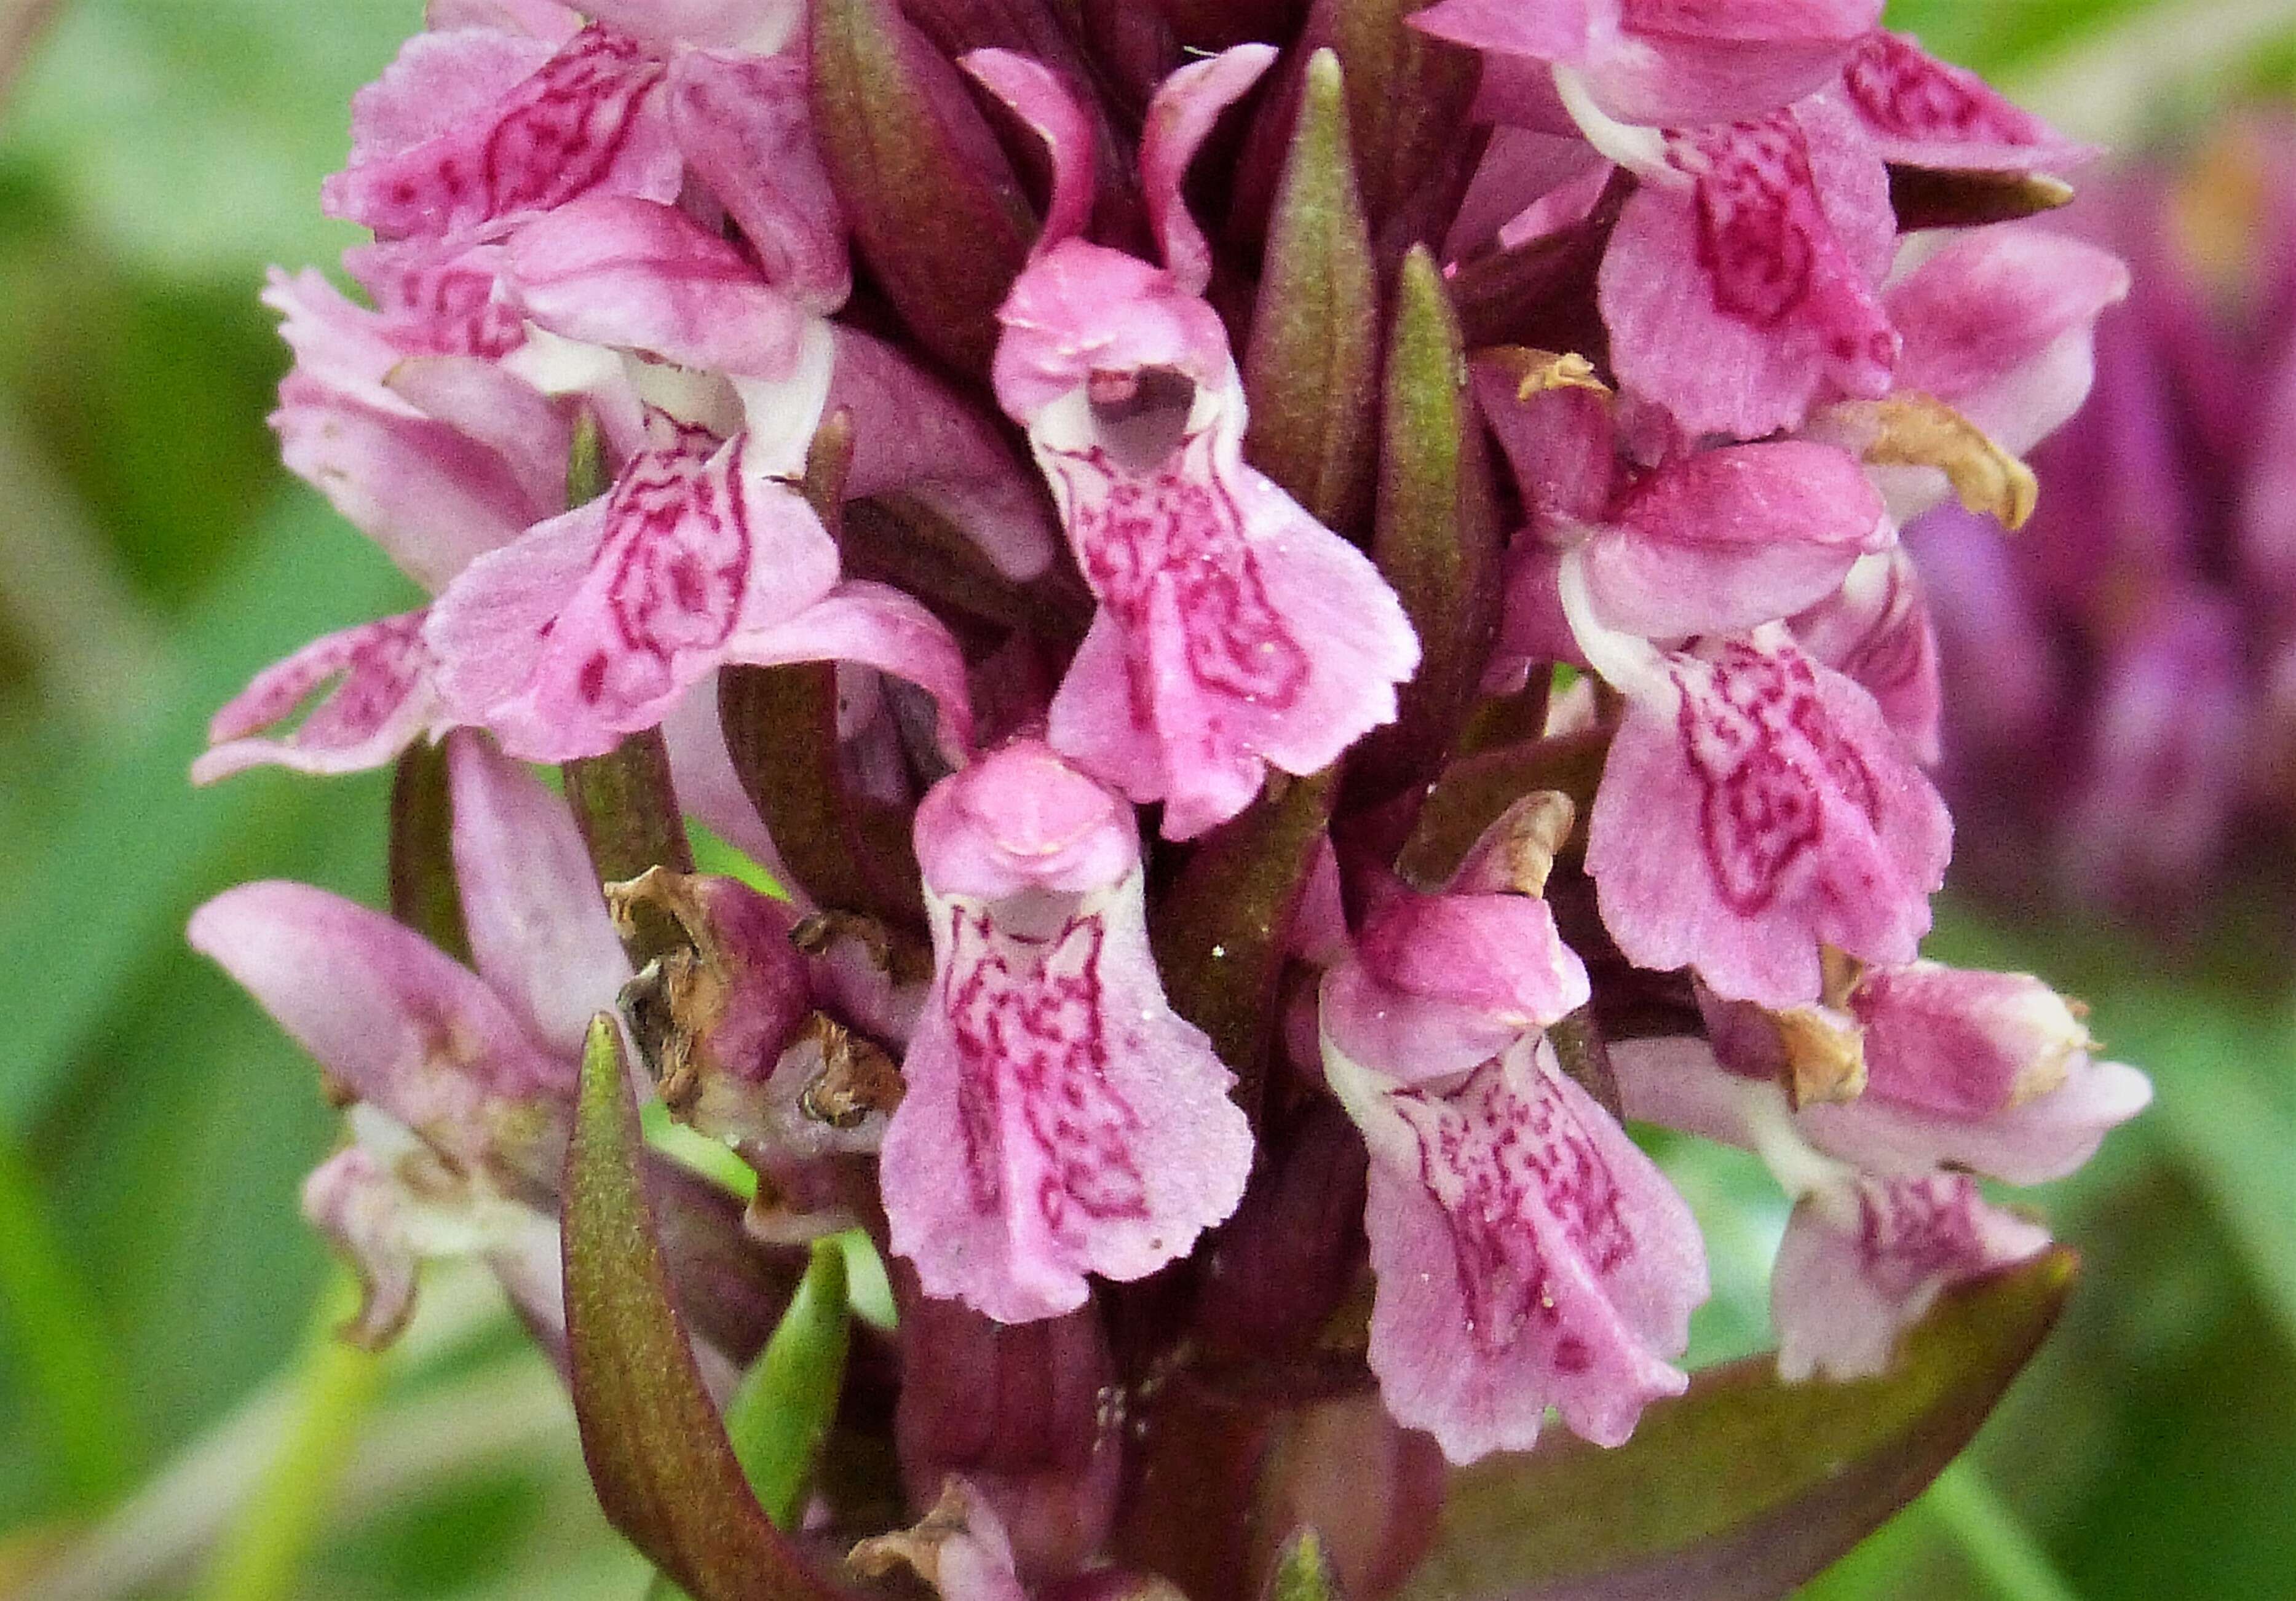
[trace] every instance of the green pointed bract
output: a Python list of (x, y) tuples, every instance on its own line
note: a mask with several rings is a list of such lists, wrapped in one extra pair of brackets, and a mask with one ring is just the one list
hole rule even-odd
[(1405, 608), (1422, 646), (1419, 671), (1399, 692), (1397, 722), (1373, 733), (1349, 761), (1350, 791), (1382, 800), (1435, 776), (1473, 706), (1499, 616), (1501, 580), (1497, 530), (1477, 416), (1467, 388), (1464, 349), (1439, 267), (1424, 248), (1414, 248), (1401, 271), (1384, 374), (1379, 482), (1372, 554)]
[(1265, 1056), (1292, 925), (1334, 800), (1337, 769), (1300, 779), (1277, 778), (1251, 807), (1205, 839), (1157, 907), (1151, 925), (1158, 965), (1173, 1010), (1207, 1032), (1216, 1051), (1240, 1079), (1235, 1098), (1255, 1117), (1265, 1072)]
[(1337, 59), (1328, 51), (1317, 51), (1308, 65), (1297, 121), (1271, 217), (1263, 270), (1243, 370), (1250, 415), (1245, 444), (1247, 457), (1326, 525), (1359, 540), (1371, 497), (1376, 415), (1378, 286), (1365, 218), (1354, 173), (1344, 83)]
[[(953, 67), (931, 53), (890, 0), (815, 0), (809, 30), (813, 131), (847, 218), (873, 275), (917, 337), (940, 357), (973, 374), (986, 374), (997, 336), (996, 309), (1027, 258), (1030, 229), (1017, 195), (1004, 193), (965, 158), (944, 117), (944, 108), (965, 105)], [(919, 75), (931, 70), (949, 75), (939, 100)]]
[(390, 792), (388, 835), (388, 888), (391, 915), (467, 966), (471, 957), (452, 857), (452, 805), (445, 744), (418, 740), (397, 759)]
[(807, 1568), (762, 1511), (705, 1388), (687, 1334), (670, 1299), (668, 1277), (638, 1172), (642, 1139), (621, 1039), (610, 1014), (594, 1019), (584, 1050), (575, 1124), (564, 1178), (563, 1246), (570, 1379), (584, 1451), (599, 1498), (611, 1522), (695, 1601), (818, 1601), (841, 1593)]
[(1421, 808), (1414, 831), (1397, 860), (1397, 872), (1414, 886), (1432, 893), (1446, 885), (1477, 841), (1513, 804), (1538, 790), (1556, 790), (1570, 796), (1580, 817), (1587, 816), (1604, 768), (1611, 731), (1596, 729), (1531, 740), (1464, 756), (1447, 764)]
[[(682, 874), (694, 871), (692, 854), (674, 784), (666, 743), (659, 727), (627, 735), (617, 748), (606, 755), (568, 761), (562, 766), (566, 795), (601, 883), (627, 882), (658, 866)], [(635, 964), (641, 965), (681, 942), (674, 924), (644, 909), (624, 937)]]
[(1781, 1383), (1768, 1355), (1699, 1373), (1686, 1395), (1650, 1406), (1628, 1444), (1608, 1451), (1555, 1432), (1530, 1453), (1494, 1457), (1451, 1474), (1432, 1552), (1399, 1593), (1402, 1601), (1594, 1601), (1596, 1597), (1696, 1596), (1707, 1601), (1749, 1601), (1786, 1594), (1849, 1549), (1918, 1494), (1967, 1442), (2054, 1324), (2075, 1278), (2077, 1258), (2062, 1247), (1949, 1293), (1906, 1340), (1889, 1375), (1856, 1383)]
[(726, 1407), (726, 1425), (736, 1457), (769, 1519), (781, 1530), (792, 1529), (800, 1513), (836, 1411), (849, 1345), (850, 1318), (845, 1247), (833, 1237), (813, 1244), (810, 1264), (787, 1310)]
[(1469, 115), (1480, 75), (1477, 53), (1407, 26), (1406, 19), (1432, 0), (1330, 0), (1327, 10), (1332, 43), (1345, 74), (1349, 111), (1364, 204), (1385, 264), (1413, 243), (1441, 244), (1432, 232), (1457, 199), (1465, 174), (1454, 171), (1472, 132)]
[(603, 432), (595, 411), (585, 405), (578, 414), (572, 430), (566, 482), (566, 500), (570, 508), (582, 505), (605, 493), (612, 482), (607, 465)]
[(1267, 1601), (1344, 1601), (1321, 1539), (1314, 1529), (1302, 1528), (1286, 1542), (1268, 1586)]

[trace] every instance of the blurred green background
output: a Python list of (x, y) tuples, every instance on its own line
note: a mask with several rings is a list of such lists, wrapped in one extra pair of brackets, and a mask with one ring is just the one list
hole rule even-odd
[[(343, 153), (348, 99), (419, 22), (414, 0), (4, 0), (0, 11), (0, 969), (10, 980), (0, 1062), (0, 1597), (636, 1598), (645, 1571), (603, 1528), (581, 1478), (569, 1410), (477, 1276), (434, 1275), (413, 1336), (379, 1362), (322, 1339), (343, 1289), (296, 1212), (296, 1186), (334, 1135), (310, 1071), (252, 1006), (180, 942), (191, 907), (231, 881), (281, 874), (379, 898), (383, 783), (254, 773), (201, 793), (183, 781), (206, 717), (251, 670), (320, 631), (414, 603), (406, 581), (278, 465), (263, 420), (286, 357), (254, 294), (266, 263), (330, 262), (352, 234), (317, 215), (316, 185)], [(2090, 1266), (2065, 1326), (1961, 1466), (1809, 1593), (1829, 1597), (2296, 1597), (2296, 975), (2254, 967), (2227, 936), (2173, 952), (2095, 928), (2000, 928), (1948, 911), (1934, 954), (2038, 970), (2095, 1003), (2098, 1034), (2157, 1077), (2160, 1104), (2079, 1178), (2039, 1197)], [(1930, 0), (1891, 9), (1939, 53), (1992, 71), (2079, 134), (2124, 142), (2198, 122), (2227, 96), (2274, 92), (2296, 54), (2291, 0)], [(1708, 1351), (1749, 1350), (1763, 1329), (1761, 1268), (1784, 1219), (1766, 1183), (1723, 1155), (1681, 1172), (1710, 1224), (1721, 1294), (1700, 1327)]]

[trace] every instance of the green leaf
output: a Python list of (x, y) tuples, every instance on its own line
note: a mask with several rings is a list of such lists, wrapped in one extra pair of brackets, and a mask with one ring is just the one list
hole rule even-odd
[(838, 1407), (849, 1342), (850, 1326), (846, 1252), (840, 1241), (832, 1237), (813, 1244), (810, 1264), (791, 1303), (726, 1407), (726, 1426), (735, 1453), (760, 1503), (777, 1528), (790, 1529), (802, 1511), (806, 1492)]
[(1452, 1473), (1432, 1553), (1401, 1592), (1407, 1601), (1546, 1601), (1693, 1595), (1708, 1601), (1778, 1597), (1821, 1570), (1914, 1498), (1964, 1446), (2051, 1328), (2074, 1279), (2076, 1258), (2060, 1246), (2027, 1263), (1950, 1293), (1907, 1338), (1891, 1373), (1849, 1384), (1781, 1384), (1767, 1355), (1698, 1374), (1685, 1396), (1651, 1406), (1628, 1444), (1611, 1451), (1554, 1434), (1532, 1453), (1495, 1457)]
[(1337, 57), (1324, 49), (1308, 62), (1296, 127), (1276, 195), (1243, 372), (1250, 414), (1246, 456), (1322, 522), (1342, 532), (1358, 532), (1372, 486), (1378, 351), (1378, 290), (1366, 221), (1354, 174), (1345, 89)]
[(697, 1601), (784, 1601), (834, 1596), (839, 1592), (809, 1571), (760, 1508), (709, 1399), (676, 1310), (639, 1176), (641, 1137), (622, 1042), (611, 1015), (594, 1018), (583, 1058), (577, 1112), (565, 1178), (564, 1247), (570, 1375), (583, 1448), (602, 1506), (611, 1523)]
[(1424, 248), (1414, 247), (1402, 267), (1386, 365), (1373, 554), (1402, 603), (1421, 644), (1418, 672), (1399, 692), (1397, 720), (1367, 737), (1349, 762), (1349, 792), (1382, 800), (1434, 776), (1475, 701), (1500, 609), (1499, 534), (1480, 445), (1481, 425), (1468, 393), (1462, 338), (1438, 264)]
[[(918, 38), (890, 0), (816, 0), (809, 37), (814, 132), (824, 161), (871, 273), (915, 334), (941, 358), (975, 374), (985, 374), (999, 333), (994, 312), (1026, 259), (1029, 231), (1020, 199), (991, 184), (947, 120), (971, 109), (953, 68)], [(927, 72), (947, 80), (929, 85)]]

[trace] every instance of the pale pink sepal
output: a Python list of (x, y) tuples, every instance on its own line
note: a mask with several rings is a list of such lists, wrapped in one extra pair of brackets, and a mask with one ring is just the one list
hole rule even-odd
[(1795, 1208), (1772, 1273), (1772, 1313), (1780, 1338), (1779, 1373), (1789, 1383), (1821, 1376), (1836, 1382), (1874, 1376), (1888, 1370), (1902, 1333), (1920, 1319), (1945, 1288), (2033, 1256), (2050, 1243), (2046, 1230), (1984, 1202), (1972, 1179), (1956, 1174), (1917, 1178), (1852, 1178), (1809, 1195)]
[(1755, 122), (1691, 129), (1667, 136), (1665, 166), (1646, 178), (1622, 212), (1598, 275), (1598, 299), (1621, 387), (1665, 408), (1685, 431), (1751, 439), (1797, 426), (1813, 402), (1842, 396), (1876, 399), (1890, 391), (1898, 342), (1876, 293), (1896, 239), (1886, 170), (1841, 109), (1816, 97)]
[(1886, 719), (1923, 766), (1933, 766), (1941, 759), (1943, 697), (1938, 644), (1920, 567), (1902, 546), (1859, 559), (1837, 591), (1791, 620), (1795, 640), (1817, 661), (1849, 677), (1871, 694)]
[(2106, 250), (2037, 225), (2021, 224), (1970, 230), (1940, 248), (1885, 291), (1884, 305), (1904, 341), (1896, 378), (1899, 390), (1929, 393), (1952, 405), (2009, 454), (2022, 456), (2069, 419), (2088, 395), (2095, 374), (2094, 334), (2097, 317), (2127, 297), (2131, 283), (2128, 264)]
[(1852, 1103), (1809, 1105), (1800, 1114), (1806, 1132), (1819, 1147), (1876, 1173), (1905, 1175), (1933, 1171), (1941, 1166), (1973, 1171), (2015, 1185), (2038, 1184), (2066, 1177), (2086, 1164), (2112, 1129), (2138, 1114), (2152, 1102), (2152, 1085), (2144, 1072), (2121, 1063), (2095, 1060), (2084, 1054), (2069, 1062), (2059, 1087), (1986, 1116), (1973, 1118), (1935, 1112), (1892, 1101), (1872, 1091)]
[(1277, 48), (1267, 44), (1245, 44), (1185, 65), (1164, 79), (1149, 104), (1140, 137), (1139, 169), (1152, 229), (1167, 268), (1184, 291), (1201, 294), (1211, 280), (1213, 253), (1188, 210), (1182, 187), (1189, 167), (1222, 113), (1245, 95), (1277, 59)]
[(594, 17), (655, 43), (772, 54), (788, 45), (806, 11), (802, 0), (596, 0), (585, 7)]
[(1377, 1285), (1368, 1355), (1389, 1410), (1401, 1424), (1430, 1432), (1454, 1462), (1533, 1445), (1550, 1404), (1573, 1432), (1604, 1446), (1623, 1443), (1648, 1401), (1683, 1392), (1687, 1379), (1667, 1361), (1687, 1348), (1689, 1313), (1709, 1293), (1702, 1241), (1692, 1213), (1660, 1172), (1597, 1104), (1563, 1074), (1544, 1038), (1527, 1034), (1499, 1055), (1447, 1085), (1398, 1086), (1351, 1062), (1326, 1040), (1325, 1074), (1364, 1132), (1373, 1155), (1365, 1220)]
[(565, 40), (545, 38), (506, 24), (509, 19), (490, 19), (485, 27), (471, 23), (426, 30), (411, 36), (377, 79), (356, 91), (351, 98), (349, 166), (356, 167), (393, 158), (488, 115), (496, 103), (543, 67)]
[(385, 377), (383, 387), (428, 416), (493, 452), (528, 505), (545, 514), (563, 499), (573, 429), (567, 409), (491, 360), (474, 355), (445, 354), (411, 357), (396, 364)]
[(533, 322), (562, 337), (584, 343), (636, 349), (677, 365), (746, 378), (787, 378), (797, 364), (808, 314), (762, 278), (740, 251), (673, 206), (623, 195), (597, 195), (562, 206), (514, 234), (510, 248), (511, 274), (521, 305)]
[(1387, 891), (1365, 915), (1351, 956), (1328, 972), (1322, 990), (1322, 1028), (1349, 1059), (1398, 1082), (1412, 1083), (1456, 1075), (1504, 1051), (1518, 1036), (1544, 1029), (1587, 1002), (1590, 981), (1582, 962), (1560, 939), (1550, 907), (1541, 899), (1508, 893), (1423, 894), (1397, 886)]
[[(632, 37), (594, 23), (573, 37), (535, 70), (479, 105), (455, 104), (454, 118), (424, 131), (428, 119), (394, 114), (387, 133), (366, 141), (346, 170), (324, 181), (321, 197), (327, 214), (365, 225), (382, 238), (438, 237), (559, 206), (594, 190), (674, 200), (683, 179), (683, 165), (656, 93), (663, 63)], [(433, 36), (432, 53), (488, 36), (470, 32)]]
[[(1188, 1252), (1196, 1236), (1234, 1211), (1250, 1163), (1250, 1130), (1226, 1093), (1234, 1080), (1201, 1033), (1169, 1010), (1146, 942), (1143, 873), (1126, 808), (1039, 743), (1021, 743), (938, 784), (920, 809), (916, 833), (935, 943), (936, 978), (903, 1065), (908, 1089), (887, 1131), (881, 1170), (893, 1250), (914, 1262), (926, 1294), (959, 1299), (1002, 1323), (1032, 1322), (1082, 1305), (1088, 1275), (1137, 1279)], [(959, 883), (1019, 892), (985, 897), (946, 887)]]
[(493, 1109), (502, 1103), (570, 1097), (573, 1088), (574, 1062), (545, 1051), (529, 1037), (516, 1014), (488, 985), (392, 918), (311, 886), (278, 880), (237, 885), (196, 910), (187, 930), (192, 947), (220, 964), (330, 1075), (360, 1100), (368, 1101), (450, 1156), (476, 1166), (494, 1146)]
[(472, 955), (481, 978), (520, 1015), (531, 1037), (569, 1058), (578, 1056), (590, 1019), (600, 1010), (611, 1011), (631, 968), (609, 915), (587, 850), (566, 801), (472, 730), (459, 730), (447, 735), (455, 871)]
[(1857, 560), (1893, 545), (1896, 532), (1857, 458), (1832, 447), (1790, 440), (1702, 450), (1665, 463), (1628, 489), (1589, 534), (1580, 552), (1588, 593), (1603, 623), (1618, 630), (1655, 638), (1739, 632), (1800, 612), (1838, 590)]
[(1819, 89), (1835, 74), (1850, 45), (1880, 21), (1878, 0), (1756, 0), (1724, 5), (1669, 0), (1567, 0), (1562, 4), (1522, 4), (1517, 0), (1444, 0), (1413, 15), (1411, 23), (1436, 35), (1504, 57), (1525, 58), (1571, 68), (1604, 114), (1627, 123), (1669, 127), (1723, 121), (1761, 114)]
[[(1930, 922), (1928, 898), (1941, 885), (1952, 831), (1943, 803), (1863, 688), (1809, 659), (1778, 624), (1741, 638), (1710, 640), (1621, 675), (1630, 707), (1613, 741), (1588, 827), (1587, 859), (1604, 923), (1628, 959), (1649, 969), (1693, 968), (1718, 995), (1781, 1008), (1816, 1000), (1821, 992), (1820, 943), (1877, 963), (1909, 962)], [(1596, 665), (1621, 673), (1608, 645)]]
[(472, 29), (487, 29), (527, 35), (556, 45), (573, 37), (584, 24), (580, 12), (554, 0), (424, 0), (424, 24), (429, 30), (442, 33)]
[(739, 226), (767, 283), (808, 313), (825, 314), (841, 306), (849, 293), (851, 278), (845, 219), (812, 135), (808, 72), (800, 58), (691, 50), (672, 61), (666, 86), (671, 124), (689, 166)]
[(1841, 71), (1840, 99), (1855, 113), (1878, 152), (1888, 161), (1921, 168), (1995, 172), (2068, 173), (2097, 156), (2097, 149), (2070, 139), (1996, 91), (1976, 73), (1931, 56), (1909, 36), (1876, 29), (1857, 43)]
[[(266, 669), (215, 714), (208, 730), (211, 747), (192, 763), (192, 782), (207, 784), (255, 766), (274, 765), (308, 774), (332, 775), (367, 770), (393, 759), (415, 741), (445, 727), (444, 712), (436, 691), (434, 662), (422, 637), (427, 612), (417, 611), (326, 635)], [(297, 727), (289, 732), (265, 734), (291, 718), (316, 692), (324, 692)]]
[(1032, 261), (1059, 243), (1081, 234), (1088, 222), (1095, 196), (1095, 135), (1091, 119), (1057, 76), (1037, 60), (1002, 49), (981, 49), (964, 55), (958, 64), (1019, 117), (1045, 144), (1052, 170), (1052, 186), (1046, 215), (1030, 258)]

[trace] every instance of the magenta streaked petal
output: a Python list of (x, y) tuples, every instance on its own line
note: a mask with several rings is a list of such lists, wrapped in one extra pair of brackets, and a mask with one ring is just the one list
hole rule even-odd
[(1854, 47), (1842, 72), (1839, 98), (1857, 115), (1880, 154), (1889, 161), (1923, 168), (1974, 171), (2069, 173), (2097, 155), (2095, 148), (2070, 140), (1988, 86), (1976, 73), (1931, 57), (1909, 36), (1875, 29)]
[[(193, 763), (193, 782), (206, 784), (253, 767), (274, 764), (304, 773), (331, 775), (368, 770), (394, 759), (407, 746), (442, 726), (443, 711), (435, 688), (433, 661), (422, 636), (427, 612), (417, 611), (326, 635), (265, 670), (214, 715), (208, 731), (211, 747)], [(292, 732), (265, 734), (291, 718), (317, 691), (321, 697)]]
[(1827, 943), (1876, 963), (1912, 961), (1950, 851), (1950, 822), (1942, 803), (1864, 689), (1806, 656), (1777, 625), (1743, 638), (1706, 642), (1696, 653), (1665, 656), (1663, 685), (1628, 686), (1629, 710), (1614, 740), (1588, 826), (1587, 867), (1596, 881), (1603, 919), (1630, 961), (1657, 970), (1693, 965), (1718, 995), (1781, 1008), (1817, 999), (1821, 989), (1818, 945)]
[(1839, 395), (1874, 398), (1889, 392), (1898, 342), (1875, 291), (1896, 237), (1885, 170), (1841, 111), (1814, 99), (1760, 120), (1669, 135), (1666, 148), (1673, 176), (1648, 180), (1627, 203), (1600, 271), (1599, 299), (1621, 386), (1663, 406), (1685, 430), (1751, 439), (1797, 425), (1813, 401)]
[(472, 957), (485, 981), (520, 1015), (531, 1037), (570, 1059), (578, 1055), (591, 1017), (612, 1008), (631, 968), (612, 924), (585, 844), (564, 800), (472, 730), (448, 735), (455, 870)]
[(1961, 1175), (1904, 1179), (1857, 1178), (1808, 1196), (1795, 1210), (1772, 1273), (1772, 1311), (1780, 1337), (1779, 1371), (1789, 1383), (1819, 1375), (1837, 1382), (1872, 1376), (1888, 1369), (1901, 1333), (1919, 1319), (1946, 1287), (2032, 1256), (2050, 1244), (2046, 1230), (1983, 1202), (1973, 1181)]
[[(535, 70), (479, 109), (463, 111), (414, 143), (365, 155), (322, 185), (323, 204), (329, 214), (372, 227), (379, 237), (438, 236), (564, 204), (593, 190), (674, 199), (684, 168), (656, 95), (663, 64), (629, 37), (595, 24), (578, 34)], [(391, 127), (394, 135), (409, 130), (404, 118)]]
[(411, 36), (379, 78), (352, 94), (349, 165), (355, 167), (397, 157), (492, 114), (493, 107), (549, 62), (562, 44), (507, 24), (507, 20), (471, 19)]
[(1378, 1291), (1372, 1315), (1370, 1359), (1389, 1409), (1401, 1424), (1431, 1432), (1454, 1462), (1534, 1444), (1548, 1405), (1559, 1407), (1566, 1427), (1602, 1445), (1623, 1443), (1648, 1401), (1683, 1392), (1687, 1379), (1666, 1361), (1686, 1349), (1690, 1310), (1709, 1293), (1702, 1239), (1686, 1204), (1613, 1121), (1560, 1071), (1550, 1045), (1525, 1035), (1504, 1054), (1447, 1085), (1391, 1086), (1326, 1047), (1326, 1072), (1364, 1132), (1374, 1154), (1365, 1218)]

